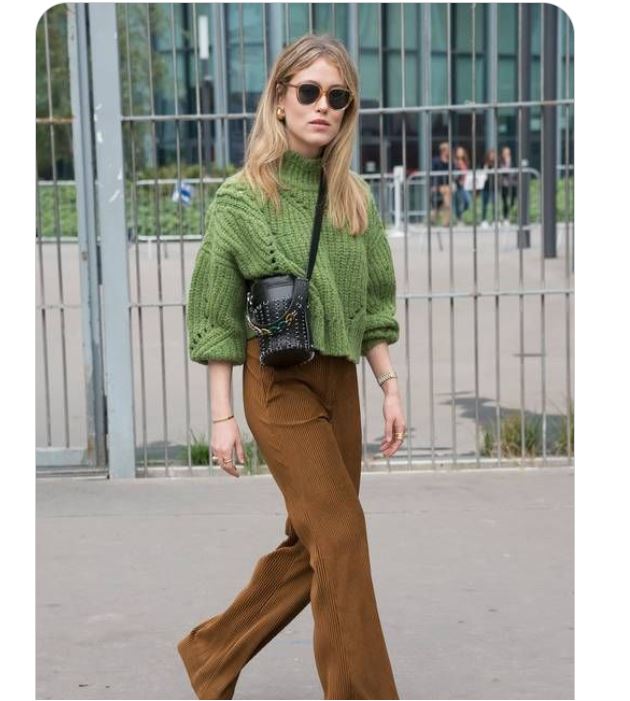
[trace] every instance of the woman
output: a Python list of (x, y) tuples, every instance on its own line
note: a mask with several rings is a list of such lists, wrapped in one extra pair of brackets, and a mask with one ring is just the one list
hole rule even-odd
[(462, 218), (463, 214), (470, 206), (470, 192), (465, 188), (466, 180), (466, 175), (469, 168), (469, 159), (466, 149), (462, 146), (458, 146), (455, 151), (454, 166), (455, 170), (462, 171), (455, 177), (455, 185), (456, 187), (454, 195), (456, 216), (458, 225), (462, 225)]
[[(510, 213), (514, 205), (516, 197), (516, 190), (517, 178), (515, 173), (509, 171), (502, 173), (500, 182), (501, 184), (502, 209), (503, 217), (503, 224), (507, 226), (510, 222)], [(500, 167), (503, 169), (512, 169), (512, 163), (511, 150), (509, 146), (503, 146), (501, 153)]]
[(483, 165), (483, 169), (486, 176), (482, 192), (482, 221), (481, 226), (486, 229), (489, 225), (487, 219), (487, 213), (489, 201), (492, 200), (494, 212), (496, 216), (495, 188), (496, 156), (496, 150), (492, 148), (486, 151)]
[[(213, 421), (211, 448), (228, 474), (239, 476), (232, 457), (244, 463), (241, 435), (230, 406), (232, 365), (243, 364), (243, 397), (246, 420), (283, 495), (288, 512), (284, 541), (257, 562), (251, 579), (226, 610), (200, 623), (177, 645), (198, 698), (232, 698), (241, 668), (309, 603), (313, 608), (315, 661), (326, 699), (399, 699), (377, 609), (371, 573), (364, 514), (358, 497), (361, 465), (361, 425), (356, 364), (364, 354), (382, 387), (385, 434), (380, 446), (384, 456), (394, 455), (404, 438), (405, 424), (397, 381), (387, 348), (399, 338), (399, 326), (395, 317), (395, 280), (391, 252), (373, 196), (360, 177), (349, 168), (358, 120), (357, 72), (345, 48), (332, 37), (307, 35), (285, 48), (277, 59), (260, 100), (248, 143), (245, 167), (222, 183), (209, 207), (206, 234), (195, 263), (188, 300), (189, 351), (193, 361), (209, 364)], [(304, 365), (279, 368), (260, 365), (258, 337), (245, 323), (246, 280), (283, 273), (305, 275), (320, 172), (324, 168), (328, 192), (319, 247), (308, 296), (315, 358)]]

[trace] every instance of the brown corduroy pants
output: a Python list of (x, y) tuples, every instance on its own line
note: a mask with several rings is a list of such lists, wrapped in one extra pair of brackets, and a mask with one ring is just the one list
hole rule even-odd
[(232, 699), (240, 672), (246, 663), (310, 602), (313, 616), (315, 661), (326, 699), (399, 699), (380, 622), (371, 573), (365, 518), (358, 496), (361, 470), (361, 422), (356, 364), (345, 358), (318, 354), (306, 365), (281, 368), (260, 366), (258, 338), (247, 341), (247, 356), (243, 373), (243, 395), (246, 420), (283, 495), (288, 513), (285, 528), (286, 538), (275, 549), (260, 558), (246, 587), (239, 593), (226, 610), (198, 624), (177, 646), (197, 696), (201, 699)]

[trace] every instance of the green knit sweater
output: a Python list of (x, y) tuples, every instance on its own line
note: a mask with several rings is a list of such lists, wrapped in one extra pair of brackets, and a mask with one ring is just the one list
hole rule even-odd
[[(277, 215), (271, 202), (262, 203), (245, 180), (233, 175), (221, 184), (207, 210), (205, 235), (196, 256), (187, 302), (188, 349), (191, 360), (205, 365), (210, 360), (226, 360), (238, 365), (246, 361), (246, 340), (256, 335), (245, 321), (246, 280), (287, 273), (304, 276), (306, 272), (322, 159), (305, 157), (292, 149), (283, 154), (279, 172), (282, 208)], [(346, 357), (356, 363), (377, 342), (395, 343), (399, 337), (395, 300), (396, 284), (391, 251), (375, 201), (369, 193), (369, 226), (363, 234), (353, 237), (348, 230), (333, 229), (325, 211), (322, 223), (318, 252), (309, 288), (309, 313), (313, 346), (323, 354)]]

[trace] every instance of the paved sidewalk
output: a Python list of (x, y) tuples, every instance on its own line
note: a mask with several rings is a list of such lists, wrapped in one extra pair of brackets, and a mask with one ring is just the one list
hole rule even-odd
[[(367, 520), (373, 573), (379, 608), (401, 699), (572, 699), (573, 693), (573, 470), (565, 468), (497, 470), (363, 474), (361, 496)], [(176, 642), (201, 620), (223, 609), (247, 581), (259, 556), (275, 547), (284, 536), (284, 501), (271, 476), (231, 478), (222, 474), (216, 477), (114, 481), (99, 479), (39, 478), (37, 484), (37, 699), (195, 699), (176, 649)], [(236, 690), (236, 699), (323, 699), (312, 653), (312, 617), (310, 605), (243, 668)]]

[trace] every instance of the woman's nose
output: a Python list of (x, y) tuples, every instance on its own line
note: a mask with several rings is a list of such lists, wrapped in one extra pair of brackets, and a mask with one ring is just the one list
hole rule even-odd
[(320, 109), (327, 110), (328, 108), (327, 100), (326, 96), (322, 93), (317, 103), (317, 107)]

